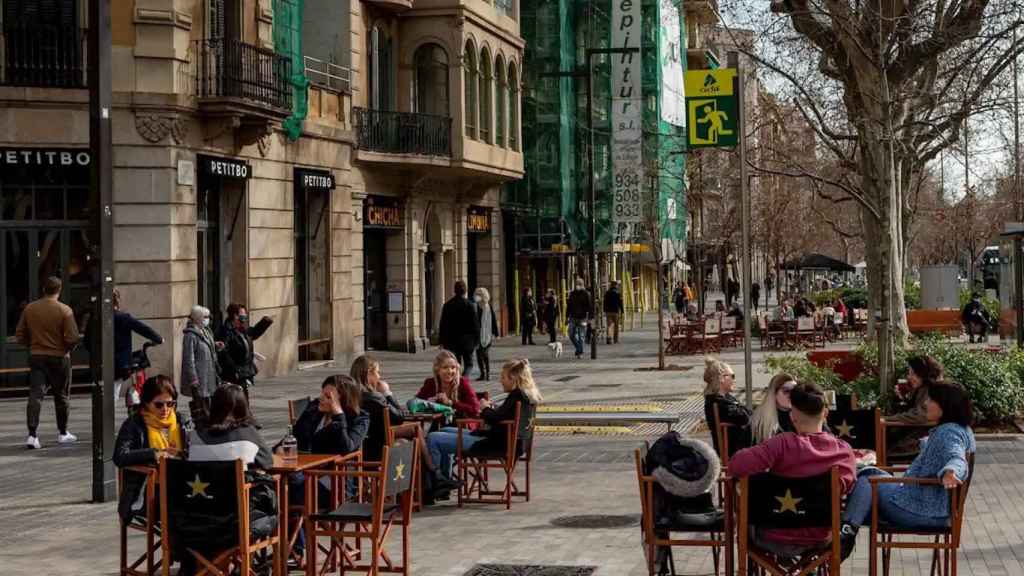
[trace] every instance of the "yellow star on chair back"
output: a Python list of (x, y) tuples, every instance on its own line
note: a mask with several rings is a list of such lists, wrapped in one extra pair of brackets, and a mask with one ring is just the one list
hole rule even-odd
[(798, 509), (798, 504), (803, 501), (803, 498), (798, 498), (794, 497), (791, 490), (787, 489), (785, 492), (784, 496), (775, 496), (775, 499), (780, 503), (780, 508), (774, 510), (775, 513), (782, 513), (791, 512), (798, 515), (804, 513)]
[(198, 474), (196, 474), (193, 481), (185, 483), (192, 489), (192, 493), (184, 496), (189, 499), (200, 497), (207, 499), (212, 499), (212, 497), (206, 493), (206, 489), (211, 485), (207, 482), (203, 482)]

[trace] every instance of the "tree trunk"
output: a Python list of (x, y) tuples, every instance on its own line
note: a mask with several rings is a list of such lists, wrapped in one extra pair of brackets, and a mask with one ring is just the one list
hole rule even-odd
[(665, 352), (664, 345), (665, 341), (664, 326), (664, 309), (662, 305), (664, 296), (664, 267), (660, 264), (661, 260), (660, 251), (655, 251), (657, 255), (657, 289), (658, 329), (658, 370), (665, 370)]

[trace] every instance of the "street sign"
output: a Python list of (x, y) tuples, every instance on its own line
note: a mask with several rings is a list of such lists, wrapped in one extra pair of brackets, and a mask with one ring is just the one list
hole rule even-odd
[(688, 121), (688, 148), (717, 147), (736, 147), (738, 142), (738, 110), (737, 97), (733, 89), (733, 81), (737, 70), (730, 68), (710, 70), (692, 70), (686, 72), (685, 87)]

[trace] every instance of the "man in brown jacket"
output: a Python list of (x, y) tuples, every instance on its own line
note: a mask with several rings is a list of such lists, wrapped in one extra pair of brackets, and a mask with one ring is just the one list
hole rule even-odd
[(37, 435), (37, 430), (43, 397), (48, 387), (53, 393), (59, 435), (57, 443), (73, 443), (78, 439), (68, 431), (70, 379), (71, 375), (70, 353), (80, 338), (71, 308), (59, 300), (62, 284), (60, 278), (48, 277), (43, 286), (43, 297), (29, 304), (23, 311), (14, 336), (19, 343), (30, 348), (29, 366), (30, 370), (30, 390), (27, 411), (28, 438), (25, 446), (30, 449), (39, 449), (41, 445)]

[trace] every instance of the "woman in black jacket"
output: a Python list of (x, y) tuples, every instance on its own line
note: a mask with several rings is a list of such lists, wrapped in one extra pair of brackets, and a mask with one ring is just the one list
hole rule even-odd
[(238, 459), (243, 460), (248, 467), (266, 470), (273, 466), (273, 456), (269, 447), (257, 429), (242, 387), (234, 384), (229, 384), (220, 387), (212, 396), (208, 428), (201, 430), (193, 430), (190, 436), (189, 444), (190, 448), (189, 459), (196, 461), (232, 461)]
[(216, 334), (216, 341), (223, 342), (224, 346), (218, 354), (219, 375), (222, 381), (241, 385), (247, 399), (249, 387), (254, 384), (254, 379), (258, 371), (254, 361), (255, 355), (253, 341), (259, 339), (274, 322), (268, 317), (263, 317), (257, 325), (250, 327), (248, 313), (244, 304), (231, 303), (227, 308), (227, 318)]
[(369, 417), (361, 408), (361, 393), (358, 385), (350, 376), (340, 375), (326, 377), (322, 384), (321, 393), (318, 399), (313, 401), (300, 416), (292, 429), (300, 451), (321, 454), (332, 454), (345, 455), (361, 449), (369, 427)]
[(714, 422), (714, 406), (718, 405), (720, 422), (732, 425), (729, 430), (729, 455), (749, 446), (751, 441), (750, 423), (751, 411), (732, 395), (735, 385), (735, 374), (727, 364), (716, 359), (708, 358), (705, 365), (704, 379), (706, 386), (704, 392), (705, 400), (704, 407), (706, 422), (710, 431), (716, 453), (721, 454)]
[(543, 318), (550, 338), (549, 342), (553, 343), (557, 341), (558, 307), (555, 291), (552, 289), (548, 289), (545, 301)]
[(363, 460), (368, 461), (380, 461), (382, 450), (387, 441), (387, 429), (385, 423), (385, 413), (392, 426), (402, 425), (409, 414), (394, 398), (387, 382), (382, 379), (380, 362), (371, 355), (362, 355), (353, 362), (349, 375), (360, 385), (361, 401), (361, 408), (367, 415), (369, 420), (366, 436), (363, 442)]
[[(184, 457), (188, 451), (188, 431), (185, 421), (175, 409), (177, 405), (177, 391), (169, 377), (158, 375), (145, 380), (141, 396), (141, 409), (128, 417), (120, 427), (115, 444), (113, 460), (118, 468), (145, 465), (157, 465), (160, 459), (167, 457), (178, 458)], [(128, 470), (124, 476), (124, 483), (119, 500), (118, 511), (124, 521), (129, 521), (133, 515), (145, 513), (143, 500), (145, 477), (141, 474)]]
[[(385, 425), (385, 413), (392, 427), (402, 425), (409, 415), (395, 399), (387, 382), (382, 379), (380, 362), (372, 356), (364, 355), (359, 357), (353, 362), (350, 372), (352, 378), (360, 384), (362, 397), (361, 408), (369, 417), (368, 431), (363, 444), (363, 460), (372, 462), (380, 460), (384, 446), (387, 442), (387, 429)], [(443, 477), (434, 465), (426, 446), (422, 428), (418, 425), (411, 429), (407, 428), (393, 431), (396, 438), (405, 438), (418, 443), (421, 456), (424, 504), (432, 504), (434, 500), (433, 493), (438, 492), (446, 493), (458, 485)]]

